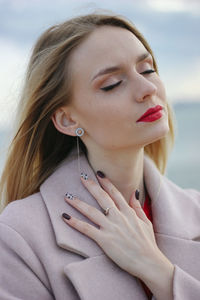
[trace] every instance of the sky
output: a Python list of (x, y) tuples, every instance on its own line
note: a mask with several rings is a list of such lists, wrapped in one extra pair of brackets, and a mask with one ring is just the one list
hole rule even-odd
[(131, 20), (143, 34), (151, 46), (155, 55), (158, 65), (160, 75), (165, 85), (169, 101), (173, 103), (184, 101), (196, 101), (200, 102), (200, 0), (194, 0), (98, 0), (94, 1), (76, 0), (10, 0), (0, 0), (0, 114), (0, 129), (10, 127), (14, 118), (16, 109), (19, 99), (27, 64), (34, 44), (36, 40), (44, 30), (53, 25), (80, 14), (90, 13), (97, 9), (105, 9), (124, 16)]

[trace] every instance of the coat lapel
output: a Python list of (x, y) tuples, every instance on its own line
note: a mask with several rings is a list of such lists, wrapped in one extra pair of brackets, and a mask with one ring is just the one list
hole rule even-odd
[[(74, 194), (81, 199), (91, 205), (101, 210), (97, 202), (84, 187), (81, 182), (78, 167), (77, 155), (74, 149), (66, 160), (60, 164), (55, 171), (40, 187), (40, 191), (48, 211), (58, 246), (73, 252), (87, 259), (75, 263), (71, 263), (64, 267), (64, 271), (66, 275), (72, 282), (78, 292), (81, 299), (94, 300), (99, 300), (101, 299), (108, 300), (112, 298), (131, 300), (135, 298), (141, 300), (146, 299), (146, 295), (138, 279), (123, 271), (106, 256), (101, 248), (91, 239), (71, 227), (66, 225), (60, 216), (65, 212), (97, 227), (97, 226), (71, 206), (64, 201), (64, 197), (67, 192)], [(198, 260), (200, 248), (198, 241), (200, 238), (200, 222), (199, 218), (200, 212), (200, 198), (198, 193), (192, 190), (184, 190), (175, 185), (165, 177), (160, 174), (152, 160), (145, 155), (144, 160), (144, 179), (151, 201), (154, 232), (158, 246), (171, 262), (178, 265), (200, 280), (200, 276), (197, 272), (196, 264), (191, 264), (188, 259), (192, 252), (193, 258), (197, 260), (200, 268), (199, 258)], [(80, 156), (80, 162), (81, 172), (87, 173), (89, 177), (99, 184), (93, 170), (83, 152)]]
[(157, 234), (161, 234), (169, 236), (185, 239), (198, 240), (200, 236), (200, 232), (199, 228), (200, 224), (200, 194), (198, 191), (190, 189), (183, 189), (172, 182), (166, 176), (162, 176), (155, 166), (153, 162), (149, 158), (145, 157), (144, 170), (144, 178), (151, 201), (151, 206), (152, 210), (154, 231)]
[[(145, 156), (144, 173), (145, 183), (151, 199), (151, 204), (153, 219), (153, 224), (156, 241), (158, 246), (161, 251), (173, 264), (178, 266), (200, 281), (200, 262), (199, 258), (200, 248), (200, 194), (198, 191), (191, 189), (183, 189), (175, 184), (166, 177), (161, 175), (156, 168), (153, 162), (146, 157)], [(159, 190), (158, 191), (157, 195), (155, 189)], [(157, 182), (161, 182), (158, 185)]]
[[(81, 182), (78, 168), (77, 155), (73, 150), (69, 158), (65, 160), (59, 165), (54, 173), (41, 185), (40, 190), (42, 196), (48, 211), (55, 234), (57, 244), (61, 247), (78, 254), (86, 258), (92, 256), (99, 255), (103, 253), (101, 249), (94, 241), (66, 224), (62, 219), (62, 213), (64, 212), (81, 220), (89, 223), (96, 227), (99, 227), (67, 203), (64, 199), (66, 193), (68, 192), (76, 196), (90, 205), (100, 209), (100, 207), (97, 202), (85, 188)], [(85, 156), (82, 154), (80, 157), (81, 172), (87, 173), (89, 177), (98, 183), (98, 182)]]
[(118, 299), (131, 300), (135, 299), (140, 300), (147, 300), (146, 295), (140, 282), (137, 278), (130, 275), (126, 272), (121, 269), (106, 256), (107, 255), (102, 254), (102, 255), (97, 256), (86, 259), (80, 262), (68, 264), (64, 269), (66, 276), (70, 279), (77, 291), (81, 300), (108, 300), (113, 299), (120, 300)]

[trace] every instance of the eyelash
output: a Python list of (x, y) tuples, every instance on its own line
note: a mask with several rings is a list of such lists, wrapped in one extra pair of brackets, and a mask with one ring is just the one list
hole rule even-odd
[[(103, 88), (100, 89), (106, 92), (113, 89), (119, 85), (121, 84), (122, 80), (112, 85), (107, 86)], [(155, 70), (151, 69), (146, 71), (145, 71), (140, 74), (150, 74), (155, 72)]]

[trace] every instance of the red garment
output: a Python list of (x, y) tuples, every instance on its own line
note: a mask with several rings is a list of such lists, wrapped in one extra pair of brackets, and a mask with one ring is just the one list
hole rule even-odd
[[(148, 193), (146, 193), (145, 201), (143, 209), (145, 213), (149, 220), (153, 223), (152, 215), (151, 206), (151, 199), (149, 197)], [(146, 293), (147, 297), (149, 300), (151, 299), (153, 294), (152, 293), (149, 289), (144, 283), (143, 281), (140, 281)]]
[(143, 209), (145, 213), (149, 220), (153, 223), (152, 215), (151, 206), (151, 198), (150, 200), (149, 196), (147, 192), (146, 195), (144, 206)]

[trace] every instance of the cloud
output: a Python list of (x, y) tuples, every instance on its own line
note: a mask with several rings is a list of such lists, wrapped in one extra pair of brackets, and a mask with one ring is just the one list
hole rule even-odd
[(148, 6), (154, 10), (156, 10), (162, 12), (189, 12), (191, 13), (200, 15), (200, 4), (198, 0), (189, 0), (191, 1), (185, 0), (147, 0), (147, 4), (150, 5)]

